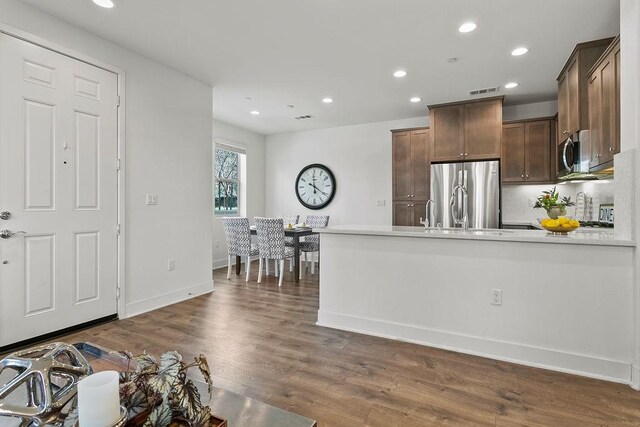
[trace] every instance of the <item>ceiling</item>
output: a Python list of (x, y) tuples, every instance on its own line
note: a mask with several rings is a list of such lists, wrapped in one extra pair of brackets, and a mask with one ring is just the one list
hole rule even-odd
[[(576, 43), (616, 35), (619, 31), (619, 0), (248, 0), (117, 0), (114, 9), (100, 9), (89, 0), (22, 0), (34, 7), (214, 86), (213, 114), (215, 118), (264, 134), (330, 127), (427, 115), (427, 104), (467, 99), (469, 90), (503, 85), (511, 80), (520, 83), (516, 89), (501, 89), (507, 105), (512, 105), (556, 99), (556, 76)], [(461, 34), (457, 28), (466, 21), (474, 21), (479, 26), (473, 33)], [(510, 56), (511, 49), (521, 45), (528, 46), (529, 53), (521, 57)], [(400, 80), (391, 76), (396, 69), (405, 69), (409, 74)], [(293, 120), (294, 115), (314, 115), (310, 120)], [(422, 102), (415, 104), (408, 102), (412, 96), (421, 96)], [(333, 104), (323, 104), (323, 97), (333, 97)], [(451, 56), (459, 59), (454, 63), (446, 62)], [(256, 109), (262, 114), (255, 116), (248, 113)]]

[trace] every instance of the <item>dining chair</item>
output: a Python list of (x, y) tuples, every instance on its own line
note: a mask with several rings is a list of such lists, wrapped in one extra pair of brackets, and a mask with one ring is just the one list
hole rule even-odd
[[(305, 268), (307, 263), (307, 254), (310, 254), (311, 262), (311, 274), (314, 275), (316, 260), (313, 258), (317, 256), (319, 261), (320, 241), (320, 236), (316, 234), (315, 235), (307, 236), (303, 242), (300, 242), (300, 249), (304, 256)], [(328, 215), (309, 215), (306, 219), (307, 226), (314, 228), (324, 228), (328, 226), (330, 218)]]
[(285, 245), (284, 222), (282, 218), (270, 218), (256, 217), (254, 220), (256, 227), (256, 232), (258, 239), (258, 248), (260, 253), (259, 264), (259, 271), (257, 283), (261, 283), (262, 278), (263, 260), (266, 260), (267, 264), (271, 260), (279, 261), (279, 286), (281, 286), (283, 281), (284, 263), (285, 259), (289, 259), (291, 263), (295, 255), (294, 249)]
[(251, 244), (251, 235), (249, 222), (248, 218), (240, 217), (225, 217), (222, 218), (228, 250), (228, 268), (227, 279), (230, 279), (232, 268), (232, 258), (236, 256), (245, 257), (246, 281), (247, 283), (250, 275), (251, 257), (259, 254), (258, 247)]
[[(283, 219), (285, 228), (289, 223), (293, 226), (297, 224), (299, 220), (300, 216), (298, 215), (285, 215), (281, 216), (278, 216)], [(285, 236), (285, 245), (293, 247), (294, 245), (294, 238)]]

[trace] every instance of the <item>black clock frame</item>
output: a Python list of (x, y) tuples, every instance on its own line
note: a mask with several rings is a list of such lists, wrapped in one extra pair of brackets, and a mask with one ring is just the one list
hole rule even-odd
[[(335, 195), (337, 188), (337, 183), (334, 175), (330, 169), (326, 166), (318, 163), (314, 163), (306, 166), (299, 172), (295, 181), (295, 185), (294, 190), (297, 198), (300, 203), (305, 207), (312, 210), (318, 210), (322, 209), (330, 204), (332, 200)], [(325, 170), (330, 177), (332, 181), (333, 185), (333, 190), (326, 202), (321, 205), (315, 206), (309, 204), (302, 200), (298, 192), (298, 184), (303, 173), (309, 169), (314, 168), (314, 167), (321, 168)]]

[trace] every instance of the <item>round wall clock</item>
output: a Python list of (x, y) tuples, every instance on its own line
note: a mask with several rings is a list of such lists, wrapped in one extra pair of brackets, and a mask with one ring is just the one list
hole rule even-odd
[(336, 181), (334, 176), (329, 168), (321, 164), (312, 164), (303, 168), (298, 175), (295, 184), (296, 195), (300, 203), (307, 208), (312, 209), (321, 209), (328, 205), (334, 197), (336, 189)]

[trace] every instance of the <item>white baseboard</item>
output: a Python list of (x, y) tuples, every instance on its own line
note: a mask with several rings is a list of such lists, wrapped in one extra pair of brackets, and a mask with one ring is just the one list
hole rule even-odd
[(403, 324), (326, 312), (318, 311), (318, 321), (316, 325), (418, 344), (519, 364), (631, 385), (631, 362), (604, 359), (587, 355), (564, 352), (563, 351), (489, 339)]
[(632, 377), (630, 386), (636, 390), (640, 390), (640, 366), (638, 366), (634, 364), (632, 367), (632, 373), (631, 377)]
[(153, 297), (147, 299), (126, 304), (126, 318), (132, 317), (150, 311), (180, 302), (214, 291), (213, 281), (211, 281), (166, 293)]

